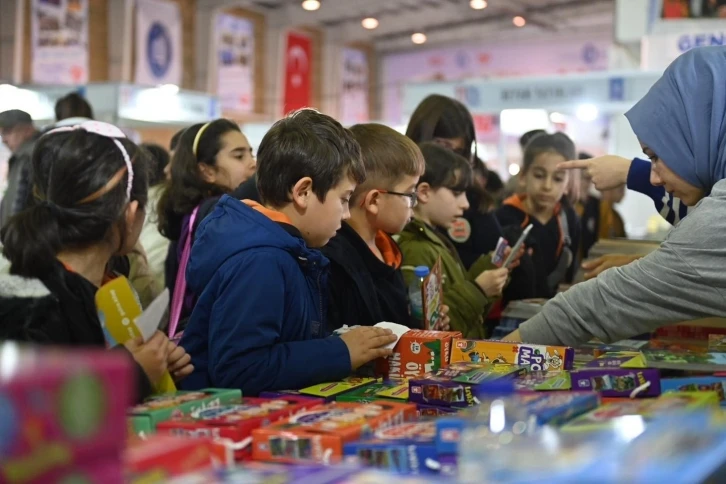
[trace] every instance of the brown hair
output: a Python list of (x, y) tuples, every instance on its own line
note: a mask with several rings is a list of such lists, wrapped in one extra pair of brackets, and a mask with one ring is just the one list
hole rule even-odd
[(380, 124), (370, 123), (354, 125), (350, 129), (356, 140), (360, 144), (363, 161), (366, 172), (366, 181), (358, 186), (354, 193), (353, 198), (362, 193), (375, 188), (391, 188), (405, 176), (420, 176), (424, 174), (426, 166), (424, 158), (418, 146), (411, 139), (391, 128)]

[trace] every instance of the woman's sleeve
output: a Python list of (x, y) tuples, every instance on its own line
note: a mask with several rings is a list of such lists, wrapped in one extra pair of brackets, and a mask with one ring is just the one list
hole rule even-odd
[(596, 278), (576, 285), (547, 303), (539, 314), (521, 325), (520, 333), (523, 340), (531, 343), (577, 345), (596, 337), (606, 343), (655, 330), (661, 326), (700, 318), (726, 315), (726, 245), (724, 234), (726, 230), (726, 190), (722, 190), (721, 197), (712, 196), (705, 199), (699, 207), (670, 232), (669, 236), (659, 249), (639, 260), (622, 267), (609, 269)]
[(663, 186), (655, 186), (650, 183), (651, 162), (637, 158), (632, 161), (628, 175), (627, 182), (627, 187), (632, 190), (636, 191), (650, 197), (653, 201), (656, 209), (664, 219), (673, 225), (677, 225), (680, 221), (688, 215), (689, 207), (683, 203), (679, 198), (673, 196), (667, 192)]

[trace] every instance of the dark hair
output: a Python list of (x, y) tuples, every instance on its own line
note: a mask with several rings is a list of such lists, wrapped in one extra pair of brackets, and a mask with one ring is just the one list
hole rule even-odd
[(182, 135), (186, 129), (187, 128), (182, 128), (173, 135), (170, 141), (169, 150), (174, 152), (177, 148)]
[(523, 163), (523, 170), (526, 171), (530, 168), (536, 157), (545, 153), (554, 153), (559, 154), (569, 161), (576, 159), (576, 149), (572, 140), (564, 133), (559, 132), (554, 134), (542, 134), (533, 138), (525, 147)]
[(148, 152), (149, 164), (149, 186), (152, 187), (165, 181), (165, 177), (164, 170), (170, 159), (170, 156), (168, 152), (163, 146), (153, 143), (144, 143), (139, 146)]
[(55, 103), (55, 112), (56, 120), (59, 121), (74, 117), (81, 117), (90, 119), (94, 118), (92, 107), (90, 105), (81, 95), (76, 92), (72, 92), (61, 98)]
[(522, 135), (519, 139), (519, 143), (522, 150), (524, 150), (529, 142), (536, 137), (548, 133), (543, 129), (535, 129), (527, 132)]
[(460, 101), (444, 96), (435, 94), (427, 97), (419, 104), (411, 116), (406, 133), (408, 137), (417, 143), (432, 141), (436, 138), (448, 139), (463, 138), (464, 142), (464, 151), (458, 154), (473, 160), (477, 156), (476, 135), (473, 119), (469, 111)]
[(420, 179), (419, 183), (427, 183), (434, 189), (445, 187), (453, 191), (463, 192), (472, 184), (472, 169), (467, 159), (460, 155), (434, 142), (427, 142), (418, 145), (425, 159), (426, 169), (424, 174)]
[[(38, 202), (11, 218), (0, 233), (3, 246), (3, 255), (11, 262), (11, 272), (20, 276), (41, 278), (53, 269), (57, 253), (64, 249), (81, 249), (106, 240), (115, 224), (124, 223), (124, 211), (129, 201), (126, 196), (129, 173), (120, 150), (110, 138), (79, 129), (71, 131), (46, 134), (37, 141), (32, 160), (34, 179), (33, 192)], [(118, 139), (131, 157), (133, 165), (133, 179), (130, 200), (139, 202), (140, 208), (145, 208), (147, 201), (147, 170), (145, 157), (135, 144), (127, 139)]]
[(265, 135), (260, 144), (257, 159), (257, 185), (262, 201), (274, 207), (281, 207), (291, 202), (290, 193), (295, 184), (304, 177), (312, 178), (313, 191), (321, 202), (324, 202), (328, 192), (342, 181), (345, 176), (350, 176), (357, 183), (362, 183), (366, 176), (360, 148), (352, 133), (333, 118), (311, 109), (301, 109), (276, 122)]
[[(206, 198), (222, 195), (230, 191), (229, 188), (205, 181), (201, 175), (199, 164), (205, 164), (211, 166), (216, 166), (216, 158), (222, 147), (221, 138), (227, 133), (233, 131), (241, 132), (238, 125), (232, 121), (222, 118), (203, 124), (196, 124), (183, 131), (176, 150), (171, 161), (171, 179), (158, 202), (157, 213), (159, 217), (159, 229), (161, 234), (170, 239), (175, 240), (179, 238), (181, 231), (181, 224), (178, 220), (188, 214)], [(197, 140), (196, 153), (194, 149), (195, 140), (201, 129), (205, 128)]]
[[(384, 188), (395, 185), (403, 176), (421, 176), (425, 170), (425, 162), (418, 146), (409, 138), (389, 127), (374, 123), (353, 125), (350, 130), (361, 148), (361, 153), (365, 169), (366, 181), (358, 186), (354, 195), (374, 188)], [(372, 185), (381, 185), (376, 187)]]
[(584, 160), (593, 158), (593, 155), (589, 153), (585, 152), (579, 152), (578, 155), (578, 159), (580, 160)]
[(504, 189), (504, 184), (500, 176), (494, 171), (489, 171), (487, 177), (487, 182), (486, 187), (487, 191), (492, 193), (496, 193)]

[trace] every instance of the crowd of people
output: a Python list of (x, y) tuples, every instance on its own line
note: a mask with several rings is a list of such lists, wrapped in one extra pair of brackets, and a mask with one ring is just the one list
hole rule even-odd
[[(408, 289), (415, 279), (414, 267), (442, 263), (444, 307), (435, 329), (460, 331), (466, 338), (488, 338), (502, 308), (512, 299), (552, 298), (538, 315), (508, 337), (513, 341), (575, 345), (596, 336), (605, 342), (639, 334), (668, 323), (724, 313), (724, 282), (720, 266), (726, 245), (720, 244), (722, 205), (726, 199), (726, 89), (721, 81), (726, 70), (726, 47), (697, 48), (681, 56), (627, 116), (650, 161), (578, 154), (575, 142), (563, 133), (531, 132), (522, 136), (522, 173), (507, 186), (479, 159), (472, 115), (461, 102), (436, 94), (424, 99), (412, 115), (405, 135), (381, 124), (367, 123), (346, 128), (333, 118), (312, 109), (297, 110), (276, 122), (262, 139), (256, 154), (237, 123), (223, 118), (183, 128), (168, 147), (134, 144), (115, 126), (93, 120), (93, 110), (81, 96), (72, 93), (57, 102), (57, 124), (41, 132), (23, 111), (0, 112), (0, 135), (11, 152), (8, 187), (0, 208), (2, 250), (11, 274), (0, 277), (0, 336), (4, 339), (73, 346), (106, 345), (94, 298), (97, 289), (116, 277), (127, 276), (145, 307), (166, 287), (172, 294), (168, 323), (147, 341), (133, 340), (123, 346), (137, 364), (140, 398), (169, 370), (183, 389), (240, 388), (247, 396), (337, 380), (388, 354), (396, 336), (374, 324), (387, 320), (418, 329), (424, 323), (412, 315)], [(614, 206), (623, 198), (625, 186), (648, 194), (663, 217), (676, 226), (659, 250), (640, 260), (618, 255), (587, 262), (589, 280), (561, 293), (598, 239), (626, 236), (623, 221)], [(512, 245), (531, 224), (525, 244), (508, 267), (498, 267), (491, 257), (501, 237)], [(340, 335), (333, 333), (345, 325), (353, 327)]]

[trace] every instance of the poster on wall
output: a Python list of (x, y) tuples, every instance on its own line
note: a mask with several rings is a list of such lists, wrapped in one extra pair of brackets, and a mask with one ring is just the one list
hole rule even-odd
[(253, 76), (254, 54), (254, 25), (250, 20), (226, 14), (219, 14), (215, 21), (216, 50), (217, 60), (217, 94), (219, 98), (222, 110), (243, 113), (248, 113), (253, 111), (254, 80)]
[(342, 52), (341, 94), (340, 117), (341, 122), (346, 125), (369, 122), (369, 77), (368, 58), (365, 52), (357, 49), (345, 48)]
[(31, 71), (32, 82), (40, 84), (71, 85), (84, 84), (88, 82), (88, 0), (32, 0), (31, 5), (31, 50), (32, 54)]
[(182, 81), (182, 23), (181, 14), (178, 4), (170, 1), (158, 0), (137, 0), (136, 4), (135, 53), (136, 62), (135, 77), (135, 83), (142, 85), (152, 85), (169, 84), (180, 85)]
[(299, 108), (310, 107), (312, 100), (312, 86), (311, 82), (312, 62), (312, 42), (309, 36), (294, 32), (289, 32), (286, 39), (284, 60), (285, 64), (284, 75), (284, 100), (283, 113), (286, 114)]
[(416, 82), (455, 81), (474, 78), (539, 76), (581, 72), (601, 71), (608, 69), (608, 52), (613, 40), (605, 35), (600, 38), (591, 36), (586, 38), (570, 36), (544, 43), (522, 42), (491, 43), (485, 46), (473, 44), (454, 47), (437, 48), (387, 55), (382, 59), (383, 117), (386, 123), (399, 124), (406, 121), (403, 117), (403, 98), (406, 84)]

